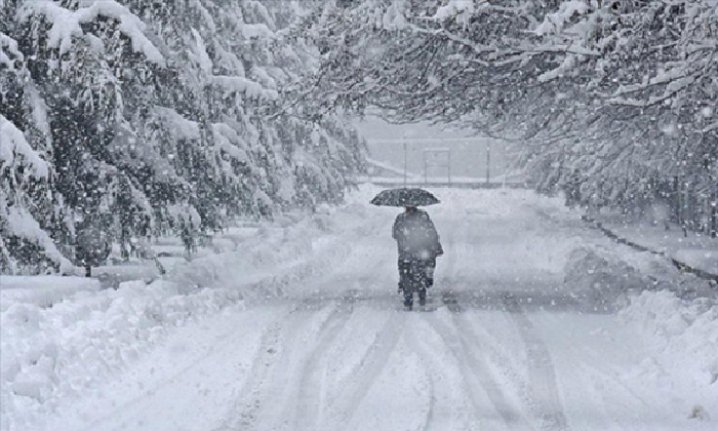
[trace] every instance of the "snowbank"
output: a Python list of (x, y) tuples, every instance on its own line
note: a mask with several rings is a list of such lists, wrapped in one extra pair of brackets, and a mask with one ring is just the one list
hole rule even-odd
[(284, 294), (289, 284), (320, 275), (343, 262), (351, 249), (351, 239), (357, 233), (343, 228), (385, 220), (369, 217), (365, 206), (350, 204), (340, 208), (323, 208), (314, 215), (290, 214), (262, 226), (255, 235), (237, 242), (233, 251), (200, 257), (190, 263), (176, 267), (167, 278), (147, 284), (143, 281), (121, 282), (119, 289), (98, 290), (97, 284), (81, 278), (45, 277), (3, 278), (0, 357), (1, 364), (0, 399), (3, 431), (41, 428), (43, 417), (82, 396), (101, 381), (113, 378), (124, 367), (163, 338), (173, 328), (195, 318), (208, 315), (229, 307), (243, 307), (246, 300)]
[(631, 222), (624, 220), (610, 220), (602, 222), (620, 236), (664, 254), (670, 258), (674, 258), (691, 266), (718, 275), (718, 239), (712, 238), (708, 235), (689, 231), (684, 235), (680, 227), (674, 224), (665, 222), (661, 225), (655, 225), (651, 223), (639, 222)]
[(80, 291), (98, 291), (100, 287), (98, 280), (92, 278), (48, 275), (44, 276), (2, 276), (0, 278), (0, 311), (6, 311), (10, 305), (19, 303), (35, 305), (40, 308), (48, 308)]
[[(620, 372), (628, 387), (641, 387), (655, 405), (663, 405), (676, 414), (695, 421), (711, 421), (718, 417), (718, 293), (706, 281), (678, 271), (662, 257), (613, 244), (594, 243), (581, 246), (572, 251), (565, 268), (564, 282), (575, 297), (590, 310), (605, 312), (617, 310), (618, 318), (630, 331), (638, 334), (645, 345), (646, 355)], [(670, 400), (666, 401), (666, 394), (671, 394)]]
[(619, 298), (624, 298), (627, 293), (638, 292), (653, 286), (652, 281), (615, 255), (594, 246), (582, 246), (572, 250), (565, 268), (564, 282), (573, 296), (587, 306), (596, 311), (606, 311), (614, 309)]
[(661, 291), (645, 291), (630, 299), (630, 304), (619, 313), (626, 323), (635, 327), (655, 353), (640, 363), (628, 373), (628, 377), (637, 380), (637, 384), (655, 386), (653, 393), (660, 394), (691, 394), (684, 398), (674, 397), (674, 402), (687, 417), (697, 420), (718, 419), (718, 304), (716, 299), (700, 298), (688, 301), (682, 300), (673, 293), (663, 290)]
[(715, 296), (716, 290), (708, 281), (679, 271), (663, 257), (633, 250), (628, 247), (611, 244), (606, 244), (596, 241), (575, 248), (570, 254), (564, 269), (564, 283), (573, 296), (595, 311), (608, 311), (627, 305), (627, 297), (648, 290), (654, 291), (665, 290), (684, 299), (695, 299)]

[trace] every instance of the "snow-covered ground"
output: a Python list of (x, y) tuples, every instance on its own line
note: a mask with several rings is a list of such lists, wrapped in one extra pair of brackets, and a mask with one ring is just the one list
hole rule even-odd
[(688, 231), (684, 233), (680, 227), (674, 224), (658, 224), (643, 222), (628, 222), (624, 220), (607, 218), (603, 224), (622, 237), (650, 248), (694, 267), (718, 275), (718, 238), (712, 238), (704, 233)]
[(562, 208), (561, 202), (523, 190), (434, 190), (443, 203), (429, 208), (447, 253), (439, 260), (436, 285), (430, 292), (430, 304), (420, 311), (403, 312), (396, 290), (396, 250), (389, 233), (396, 209), (371, 207), (367, 202), (378, 189), (363, 186), (341, 208), (324, 208), (312, 217), (264, 225), (224, 248), (175, 267), (165, 280), (123, 283), (118, 291), (90, 286), (37, 300), (16, 283), (15, 294), (2, 294), (2, 351), (1, 430), (188, 430), (476, 430), (614, 430), (714, 430), (718, 425), (718, 309), (708, 289), (696, 287), (690, 301), (666, 290), (641, 291), (652, 286), (701, 285), (700, 281), (679, 274), (660, 258), (615, 244), (581, 222), (578, 214)]

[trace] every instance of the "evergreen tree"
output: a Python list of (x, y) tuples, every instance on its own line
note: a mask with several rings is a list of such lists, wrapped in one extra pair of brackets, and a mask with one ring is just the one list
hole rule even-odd
[[(2, 227), (9, 231), (13, 219), (9, 207), (20, 205), (35, 218), (46, 240), (31, 239), (40, 249), (52, 246), (61, 251), (52, 255), (54, 268), (69, 258), (85, 266), (90, 252), (94, 265), (105, 247), (87, 246), (89, 232), (100, 232), (104, 240), (119, 243), (124, 259), (134, 252), (136, 240), (164, 234), (180, 235), (191, 252), (201, 237), (223, 227), (236, 216), (269, 217), (279, 210), (337, 200), (361, 167), (363, 144), (356, 134), (332, 114), (318, 124), (286, 115), (284, 87), (310, 72), (317, 62), (305, 62), (314, 48), (305, 41), (287, 42), (282, 33), (305, 13), (301, 1), (285, 5), (278, 2), (195, 0), (160, 2), (144, 0), (112, 1), (56, 1), (14, 0), (1, 3), (0, 62), (3, 127), (3, 154), (20, 149), (43, 160), (46, 174), (10, 182), (13, 172), (28, 170), (23, 157), (5, 157), (0, 167), (10, 191), (3, 195)], [(26, 245), (3, 243), (3, 272), (17, 270)], [(303, 171), (311, 165), (312, 176)]]

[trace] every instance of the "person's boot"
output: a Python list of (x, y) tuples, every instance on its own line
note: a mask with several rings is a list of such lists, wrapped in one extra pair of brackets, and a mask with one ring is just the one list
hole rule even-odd
[(413, 294), (406, 294), (406, 290), (405, 292), (404, 299), (404, 306), (407, 311), (411, 311), (413, 307)]
[(420, 306), (424, 306), (426, 303), (426, 290), (424, 289), (420, 289), (418, 293), (419, 299), (419, 304)]

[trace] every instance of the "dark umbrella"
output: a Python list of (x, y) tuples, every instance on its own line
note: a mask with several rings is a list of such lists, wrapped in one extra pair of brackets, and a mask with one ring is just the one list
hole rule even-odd
[(371, 200), (371, 204), (382, 206), (391, 206), (402, 207), (411, 206), (411, 207), (432, 205), (441, 202), (432, 194), (425, 190), (417, 188), (401, 188), (397, 189), (385, 190), (381, 192)]

